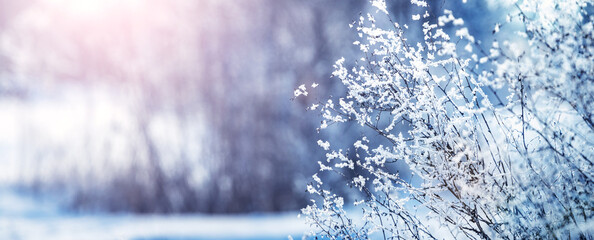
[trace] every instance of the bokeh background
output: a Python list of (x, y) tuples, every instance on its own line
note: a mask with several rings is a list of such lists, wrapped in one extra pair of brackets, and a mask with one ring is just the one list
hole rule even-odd
[[(174, 214), (199, 214), (203, 217), (213, 214), (281, 213), (293, 216), (309, 201), (306, 186), (324, 156), (316, 141), (322, 137), (333, 139), (333, 144), (351, 144), (363, 131), (353, 123), (319, 132), (320, 115), (306, 108), (344, 90), (338, 80), (330, 78), (334, 61), (342, 57), (353, 59), (359, 58), (353, 42), (359, 38), (347, 25), (364, 13), (377, 11), (363, 0), (0, 0), (0, 189), (0, 217), (0, 230), (25, 239), (18, 230), (29, 219), (21, 213), (7, 210), (23, 204), (24, 196), (34, 199), (22, 209), (36, 217), (44, 203), (51, 202), (59, 213), (95, 215), (116, 214), (162, 216)], [(484, 26), (499, 19), (497, 1), (470, 1), (464, 5), (461, 1), (430, 1), (432, 13), (442, 13), (445, 8), (456, 10), (454, 15), (468, 19), (466, 25), (475, 37), (492, 33)], [(388, 1), (393, 20), (410, 24), (409, 38), (413, 40), (420, 36), (420, 29), (410, 19), (410, 15), (419, 9), (402, 0)], [(310, 89), (308, 96), (293, 99), (293, 91), (303, 83)], [(348, 194), (349, 188), (336, 178), (335, 188)], [(244, 217), (246, 222), (255, 221), (252, 217)], [(235, 218), (215, 220), (233, 222)]]

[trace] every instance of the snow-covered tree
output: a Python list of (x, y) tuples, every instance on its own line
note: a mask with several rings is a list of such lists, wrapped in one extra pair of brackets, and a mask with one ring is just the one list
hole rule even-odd
[[(418, 22), (424, 37), (419, 41), (407, 38), (408, 25), (393, 21), (383, 0), (371, 0), (375, 10), (351, 24), (361, 39), (353, 43), (361, 48), (360, 57), (352, 62), (352, 69), (344, 58), (336, 62), (334, 76), (347, 88), (344, 94), (313, 105), (309, 109), (319, 110), (323, 118), (320, 130), (351, 122), (361, 125), (362, 137), (347, 148), (333, 146), (332, 142), (322, 139), (317, 142), (327, 152), (326, 159), (318, 162), (320, 169), (306, 189), (314, 196), (310, 205), (301, 210), (313, 227), (312, 234), (325, 236), (331, 239), (420, 239), (467, 238), (472, 239), (591, 238), (594, 231), (594, 168), (594, 20), (591, 2), (584, 0), (506, 1), (501, 8), (507, 11), (506, 21), (490, 26), (492, 33), (487, 39), (476, 39), (464, 24), (470, 19), (456, 18), (455, 12), (445, 9), (437, 16), (430, 14), (428, 2), (421, 0), (410, 0), (414, 7), (411, 19)], [(323, 181), (329, 173), (343, 177), (345, 183), (360, 193), (352, 204)], [(307, 95), (308, 86), (301, 86), (295, 90), (295, 95)], [(410, 168), (410, 173), (396, 170), (404, 163)]]

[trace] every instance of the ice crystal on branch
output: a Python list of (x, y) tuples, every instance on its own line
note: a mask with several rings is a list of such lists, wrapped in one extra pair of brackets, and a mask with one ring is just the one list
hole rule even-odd
[[(376, 235), (388, 239), (437, 238), (438, 229), (446, 229), (451, 238), (515, 239), (531, 238), (592, 237), (594, 216), (594, 171), (593, 167), (594, 149), (594, 18), (591, 11), (592, 4), (585, 1), (524, 1), (513, 4), (508, 16), (508, 23), (488, 27), (494, 30), (488, 45), (482, 44), (471, 35), (463, 19), (454, 17), (454, 12), (447, 10), (435, 18), (413, 14), (412, 20), (422, 21), (423, 42), (414, 42), (403, 36), (408, 27), (392, 21), (384, 2), (373, 0), (372, 5), (378, 8), (377, 15), (362, 17), (353, 26), (362, 40), (353, 43), (361, 49), (361, 58), (348, 70), (345, 58), (336, 61), (334, 75), (347, 89), (346, 93), (319, 106), (323, 119), (321, 130), (330, 124), (354, 121), (385, 141), (371, 141), (371, 135), (353, 143), (356, 156), (346, 155), (347, 149), (332, 149), (329, 141), (318, 140), (318, 144), (328, 152), (326, 162), (319, 162), (320, 170), (334, 172), (365, 197), (350, 205), (319, 180), (307, 190), (322, 200), (322, 205), (315, 201), (302, 211), (319, 234), (332, 239), (365, 239)], [(500, 43), (498, 34), (514, 32), (505, 27), (521, 26), (520, 38)], [(413, 174), (409, 177), (402, 177), (393, 165), (404, 161)], [(363, 215), (360, 219), (351, 218), (343, 207), (360, 209)], [(375, 21), (381, 17), (391, 21), (393, 28), (379, 28)], [(353, 177), (343, 172), (356, 168), (364, 172)], [(424, 8), (428, 7), (427, 2), (412, 0), (411, 4)]]

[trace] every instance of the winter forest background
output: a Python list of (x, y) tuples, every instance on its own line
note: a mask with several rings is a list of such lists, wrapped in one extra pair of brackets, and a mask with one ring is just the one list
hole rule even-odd
[[(305, 180), (313, 173), (316, 155), (321, 156), (317, 146), (313, 115), (305, 113), (306, 100), (291, 101), (294, 86), (302, 83), (329, 82), (332, 62), (352, 45), (346, 24), (366, 6), (363, 1), (337, 2), (301, 1), (3, 1), (1, 37), (3, 117), (3, 181), (45, 195), (57, 194), (68, 208), (79, 211), (150, 212), (168, 213), (197, 212), (216, 213), (285, 211), (298, 209), (306, 203)], [(323, 84), (329, 93), (333, 84)]]
[[(329, 140), (335, 147), (349, 146), (372, 133), (355, 122), (333, 125), (321, 132), (322, 113), (308, 109), (331, 96), (344, 95), (346, 88), (340, 80), (332, 77), (335, 61), (341, 58), (355, 60), (360, 57), (357, 32), (348, 27), (368, 12), (378, 13), (370, 2), (359, 0), (101, 0), (0, 0), (0, 196), (0, 238), (25, 239), (64, 234), (49, 227), (37, 228), (41, 235), (26, 235), (29, 224), (37, 226), (52, 222), (60, 228), (64, 214), (99, 216), (104, 221), (115, 221), (111, 217), (123, 214), (138, 222), (147, 221), (141, 216), (197, 216), (195, 220), (178, 222), (188, 228), (200, 228), (213, 222), (226, 222), (250, 228), (245, 222), (272, 223), (252, 214), (291, 215), (283, 218), (288, 225), (297, 222), (292, 217), (311, 202), (307, 187), (327, 155), (319, 140)], [(492, 0), (446, 1), (429, 1), (428, 13), (437, 16), (451, 8), (476, 39), (488, 42), (496, 24), (505, 22), (507, 5)], [(406, 37), (412, 41), (423, 41), (423, 23), (410, 18), (415, 8), (409, 1), (388, 1), (388, 11), (394, 20), (407, 25)], [(59, 217), (38, 219), (39, 213), (11, 211), (14, 206), (22, 205), (21, 196), (33, 197), (34, 205), (50, 202), (58, 209)], [(336, 176), (328, 175), (324, 179), (326, 185), (351, 203), (364, 196)], [(364, 169), (354, 168), (341, 176), (349, 179), (365, 173)], [(69, 238), (69, 234), (90, 229), (62, 227), (68, 232), (62, 239), (78, 239), (83, 235)], [(305, 96), (294, 97), (301, 85), (316, 89)], [(402, 162), (391, 170), (404, 174), (410, 174), (409, 166)], [(303, 233), (290, 230), (273, 238)], [(350, 148), (346, 154), (357, 155), (357, 148)], [(355, 65), (354, 61), (346, 61), (347, 68)], [(160, 233), (153, 237), (168, 238)], [(116, 235), (107, 239), (132, 235)], [(254, 239), (265, 239), (255, 234)]]

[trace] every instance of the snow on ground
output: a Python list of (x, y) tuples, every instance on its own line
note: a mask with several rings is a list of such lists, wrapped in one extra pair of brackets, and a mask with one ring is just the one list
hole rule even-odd
[(175, 239), (235, 239), (239, 240), (254, 239), (287, 239), (290, 234), (294, 239), (299, 239), (309, 229), (302, 219), (298, 219), (297, 212), (273, 214), (220, 215), (216, 216), (196, 214), (188, 215), (141, 215), (119, 214), (76, 214), (60, 211), (56, 205), (46, 201), (39, 200), (12, 190), (4, 189), (0, 191), (0, 239), (31, 240), (43, 239), (52, 240), (93, 240), (128, 239), (132, 240)]

